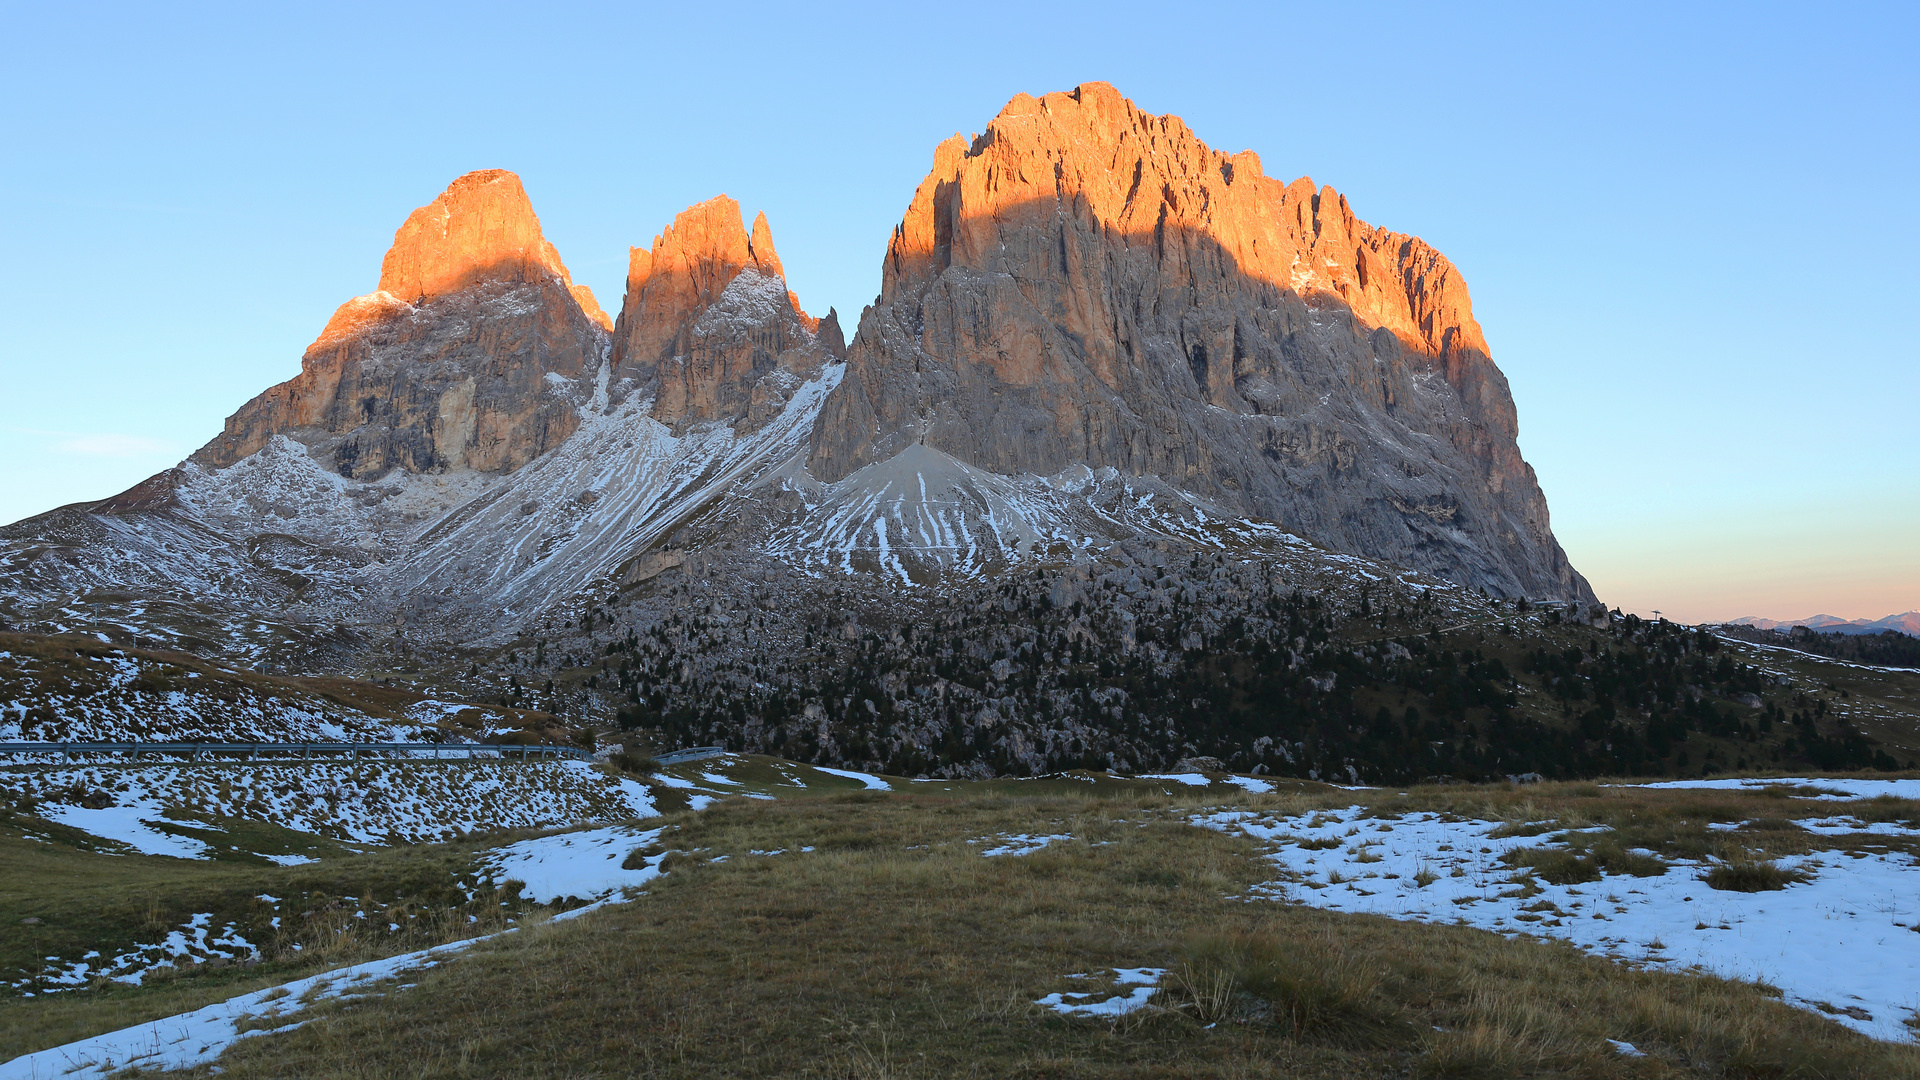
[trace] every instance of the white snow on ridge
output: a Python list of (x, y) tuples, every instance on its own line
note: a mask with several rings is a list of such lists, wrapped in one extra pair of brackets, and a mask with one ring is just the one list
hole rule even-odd
[(1204, 502), (1155, 478), (1129, 478), (1110, 468), (1073, 467), (1053, 477), (1000, 475), (969, 464), (918, 442), (887, 459), (867, 465), (833, 484), (819, 483), (796, 462), (768, 475), (766, 482), (781, 484), (803, 497), (808, 511), (798, 523), (773, 534), (766, 550), (809, 573), (868, 571), (913, 587), (948, 573), (978, 578), (991, 566), (1064, 557), (1082, 558), (1106, 548), (1117, 535), (1178, 539), (1218, 550), (1235, 541), (1285, 542), (1292, 539), (1277, 526), (1207, 512)]
[[(1523, 898), (1516, 870), (1499, 859), (1514, 849), (1555, 846), (1557, 833), (1531, 837), (1491, 837), (1501, 822), (1446, 821), (1432, 812), (1369, 819), (1364, 808), (1354, 808), (1276, 818), (1235, 811), (1196, 816), (1194, 824), (1279, 842), (1268, 857), (1290, 877), (1259, 888), (1260, 895), (1337, 911), (1372, 913), (1400, 919), (1457, 923), (1505, 933), (1561, 938), (1597, 955), (1673, 971), (1702, 971), (1779, 986), (1787, 1000), (1881, 1040), (1910, 1041), (1915, 1037), (1904, 1023), (1920, 1005), (1913, 973), (1920, 968), (1920, 896), (1920, 863), (1903, 852), (1856, 855), (1830, 851), (1778, 860), (1779, 866), (1811, 872), (1814, 880), (1775, 891), (1748, 893), (1716, 891), (1699, 877), (1710, 864), (1670, 859), (1665, 874), (1653, 877), (1607, 876), (1597, 881), (1565, 886), (1536, 881), (1537, 893)], [(1311, 850), (1297, 841), (1333, 839), (1341, 848)]]
[[(386, 622), (397, 610), (406, 621), (428, 621), (469, 641), (512, 632), (504, 613), (544, 611), (612, 580), (627, 561), (728, 490), (800, 452), (823, 400), (844, 375), (844, 364), (825, 364), (813, 379), (795, 386), (779, 414), (744, 434), (725, 423), (696, 424), (677, 435), (650, 415), (651, 401), (636, 394), (610, 404), (604, 360), (575, 434), (535, 461), (505, 476), (465, 469), (413, 474), (398, 470), (371, 481), (347, 480), (326, 468), (295, 440), (276, 435), (257, 453), (224, 469), (209, 469), (189, 460), (170, 476), (179, 510), (169, 515), (92, 515), (105, 536), (72, 561), (38, 559), (39, 547), (0, 544), (0, 593), (41, 608), (47, 595), (92, 596), (87, 605), (36, 616), (56, 629), (118, 626), (153, 644), (179, 638), (181, 617), (220, 640), (225, 657), (255, 664), (268, 660), (274, 644), (329, 631), (337, 623)], [(286, 582), (305, 581), (291, 603)]]
[[(1173, 782), (1192, 787), (1208, 787), (1214, 782), (1202, 773), (1180, 773), (1178, 774), (1141, 774), (1137, 779)], [(1274, 790), (1272, 784), (1254, 777), (1234, 774), (1221, 775), (1219, 782), (1239, 787), (1250, 793), (1257, 794), (1269, 793)]]
[(1202, 774), (1196, 772), (1177, 774), (1142, 774), (1139, 779), (1175, 782), (1188, 786), (1205, 787), (1210, 785), (1208, 778)]

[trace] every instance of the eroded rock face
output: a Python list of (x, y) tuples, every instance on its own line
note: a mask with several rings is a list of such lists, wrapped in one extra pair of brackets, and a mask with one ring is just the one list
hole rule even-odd
[(1039, 99), (1017, 96), (971, 145), (957, 135), (943, 144), (888, 247), (880, 302), (865, 313), (849, 351), (848, 372), (814, 427), (809, 469), (829, 482), (920, 442), (996, 472), (1050, 474), (1075, 463), (1155, 477), (1330, 545), (1412, 566), (1509, 595), (1592, 597), (1551, 535), (1544, 497), (1515, 443), (1517, 420), (1504, 377), (1492, 362), (1458, 271), (1422, 240), (1365, 224), (1333, 189), (1269, 179), (1252, 151), (1229, 155), (1209, 149), (1176, 117), (1145, 114), (1108, 85), (1096, 83)]
[(501, 169), (467, 174), (402, 224), (383, 263), (379, 290), (343, 303), (303, 358), (301, 374), (262, 393), (230, 417), (223, 432), (193, 457), (209, 468), (228, 466), (260, 450), (274, 435), (284, 434), (307, 446), (317, 459), (348, 478), (375, 478), (396, 467), (415, 473), (461, 468), (510, 472), (550, 449), (576, 430), (583, 376), (590, 376), (606, 351), (608, 322), (586, 286), (575, 286), (541, 228), (517, 176)]
[(782, 408), (794, 390), (826, 363), (844, 356), (845, 345), (835, 312), (820, 320), (807, 316), (787, 286), (764, 213), (757, 216), (749, 234), (736, 201), (723, 195), (685, 210), (656, 239), (652, 249), (631, 248), (627, 289), (613, 342), (613, 389), (617, 396), (635, 392), (654, 395), (653, 416), (677, 430), (700, 421), (728, 421), (741, 430), (757, 428)]

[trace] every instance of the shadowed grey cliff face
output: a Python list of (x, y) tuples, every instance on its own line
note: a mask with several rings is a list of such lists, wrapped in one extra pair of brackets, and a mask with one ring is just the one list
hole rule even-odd
[(1457, 270), (1421, 240), (1366, 225), (1333, 190), (1267, 179), (1252, 152), (1228, 156), (1205, 147), (1177, 118), (1146, 115), (1101, 83), (1066, 94), (1016, 98), (970, 146), (957, 137), (944, 144), (889, 247), (880, 302), (866, 311), (849, 350), (848, 373), (814, 425), (809, 469), (828, 482), (920, 442), (992, 472), (1050, 474), (1075, 463), (1156, 478), (1338, 549), (1386, 559), (1505, 595), (1594, 599), (1552, 536), (1544, 497), (1516, 445), (1517, 422), (1505, 379), (1492, 362)]

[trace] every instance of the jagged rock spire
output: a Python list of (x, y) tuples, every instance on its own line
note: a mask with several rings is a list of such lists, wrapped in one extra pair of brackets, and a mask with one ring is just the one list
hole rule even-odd
[(786, 378), (765, 382), (763, 377), (776, 371), (806, 377), (827, 359), (844, 355), (837, 318), (829, 328), (803, 311), (787, 284), (764, 211), (756, 216), (749, 233), (737, 202), (724, 194), (686, 209), (657, 236), (651, 249), (632, 247), (626, 294), (614, 334), (613, 356), (616, 391), (654, 394), (653, 416), (675, 426), (717, 419), (754, 426), (784, 403), (796, 383)]
[(408, 215), (383, 261), (379, 289), (341, 305), (303, 358), (301, 374), (262, 393), (228, 419), (224, 432), (194, 456), (205, 465), (224, 467), (259, 450), (277, 434), (294, 438), (340, 474), (364, 479), (397, 467), (417, 473), (463, 467), (492, 471), (513, 470), (556, 445), (577, 427), (577, 415), (547, 376), (576, 381), (602, 356), (608, 320), (586, 287), (574, 285), (556, 250), (547, 242), (518, 177), (504, 170), (483, 170), (459, 177), (435, 200)]

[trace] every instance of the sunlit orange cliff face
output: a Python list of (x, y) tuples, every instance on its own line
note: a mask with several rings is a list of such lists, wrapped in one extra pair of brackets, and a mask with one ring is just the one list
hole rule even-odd
[(234, 463), (281, 435), (294, 439), (343, 475), (365, 480), (397, 467), (412, 472), (515, 470), (570, 437), (610, 352), (610, 393), (616, 405), (637, 391), (650, 398), (652, 415), (670, 425), (720, 419), (748, 431), (782, 410), (798, 387), (845, 349), (836, 316), (815, 320), (788, 290), (764, 213), (748, 232), (736, 202), (724, 195), (686, 210), (647, 249), (633, 248), (627, 292), (618, 326), (612, 326), (586, 287), (574, 285), (555, 248), (546, 241), (518, 177), (500, 169), (458, 177), (438, 198), (408, 215), (383, 261), (378, 290), (342, 304), (303, 358), (301, 374), (246, 403), (195, 460), (217, 467)]
[[(845, 353), (836, 314), (822, 320), (808, 316), (787, 286), (765, 214), (758, 215), (749, 234), (738, 202), (722, 195), (682, 211), (649, 249), (632, 247), (626, 293), (613, 341), (614, 392), (640, 391), (654, 396), (653, 416), (673, 426), (722, 418), (755, 427), (784, 404), (798, 379), (810, 378), (824, 360)], [(793, 377), (767, 380), (776, 371)]]
[(277, 434), (296, 438), (343, 475), (365, 479), (398, 467), (417, 472), (462, 467), (493, 471), (514, 469), (560, 443), (578, 427), (575, 409), (549, 391), (548, 374), (574, 381), (598, 362), (607, 342), (608, 320), (586, 287), (574, 285), (556, 250), (546, 241), (518, 177), (501, 169), (462, 175), (431, 203), (414, 211), (396, 233), (375, 292), (343, 303), (303, 357), (301, 374), (251, 400), (229, 419), (223, 433), (194, 456), (205, 464), (226, 466), (258, 450)]
[(879, 302), (865, 314), (849, 351), (849, 371), (814, 427), (809, 468), (830, 481), (918, 442), (998, 472), (1047, 474), (1079, 464), (1156, 477), (1331, 543), (1467, 579), (1518, 580), (1539, 596), (1585, 592), (1551, 535), (1544, 498), (1517, 448), (1515, 411), (1454, 266), (1420, 239), (1367, 225), (1333, 189), (1269, 178), (1255, 153), (1221, 154), (1202, 143), (1178, 117), (1147, 114), (1102, 82), (1064, 93), (1015, 97), (978, 137), (944, 141), (887, 246)]

